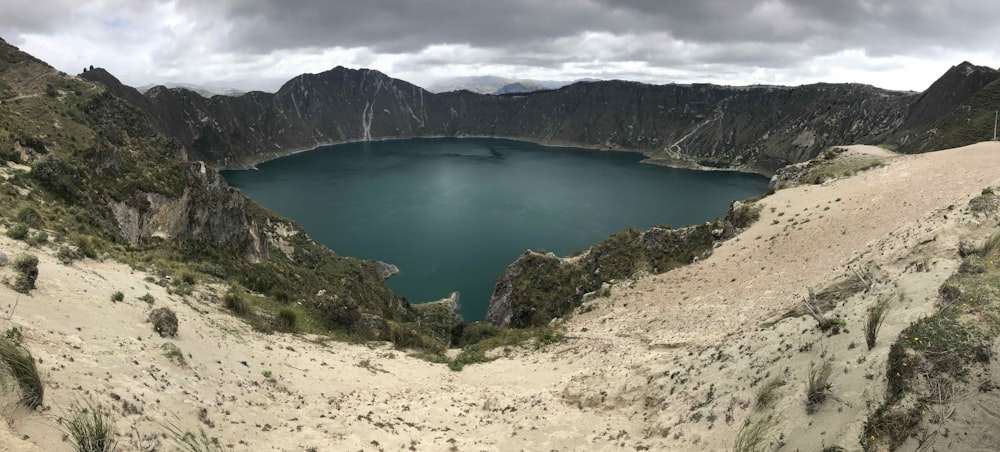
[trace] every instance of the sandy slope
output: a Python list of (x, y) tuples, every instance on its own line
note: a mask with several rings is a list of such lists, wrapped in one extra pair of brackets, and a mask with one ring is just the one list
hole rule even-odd
[[(221, 311), (208, 286), (187, 300), (170, 294), (122, 264), (89, 260), (65, 267), (42, 251), (38, 290), (21, 299), (11, 321), (0, 320), (0, 329), (23, 326), (26, 344), (40, 360), (47, 385), (45, 412), (4, 411), (18, 437), (26, 436), (42, 450), (71, 450), (58, 433), (56, 420), (77, 399), (87, 398), (116, 410), (122, 450), (171, 449), (158, 434), (166, 421), (195, 432), (200, 428), (234, 450), (539, 450), (721, 450), (728, 446), (743, 419), (766, 415), (754, 410), (752, 400), (759, 382), (783, 374), (789, 383), (780, 390), (775, 412), (783, 413), (778, 427), (788, 450), (814, 450), (831, 443), (857, 449), (860, 429), (870, 403), (879, 403), (888, 339), (868, 353), (861, 332), (861, 316), (875, 294), (857, 294), (841, 302), (831, 314), (846, 318), (848, 333), (831, 336), (818, 333), (809, 318), (795, 317), (773, 322), (798, 303), (808, 287), (822, 288), (849, 275), (848, 265), (879, 270), (882, 291), (903, 290), (906, 300), (895, 307), (882, 337), (891, 338), (910, 321), (932, 310), (937, 288), (956, 266), (954, 251), (960, 238), (985, 236), (993, 226), (958, 211), (985, 186), (1000, 184), (1000, 143), (984, 143), (936, 153), (892, 158), (887, 165), (847, 179), (781, 191), (765, 199), (761, 220), (734, 240), (721, 245), (709, 259), (666, 274), (620, 283), (609, 298), (592, 301), (565, 325), (568, 340), (539, 351), (511, 350), (509, 356), (456, 373), (379, 345), (349, 345), (284, 334), (260, 335)], [(842, 402), (829, 402), (811, 417), (804, 414), (802, 381), (810, 363), (830, 358), (835, 365), (834, 390)], [(149, 291), (156, 299), (154, 306), (174, 307), (180, 318), (180, 336), (173, 341), (186, 355), (186, 366), (171, 362), (161, 351), (162, 340), (144, 321), (151, 307), (137, 298)], [(0, 427), (0, 451), (31, 449)], [(5, 318), (17, 298), (15, 292), (0, 286), (0, 317)], [(0, 250), (10, 255), (27, 251), (26, 245), (1, 237)], [(112, 303), (109, 296), (118, 289), (127, 295), (124, 303)], [(912, 264), (927, 260), (930, 272), (917, 272)]]

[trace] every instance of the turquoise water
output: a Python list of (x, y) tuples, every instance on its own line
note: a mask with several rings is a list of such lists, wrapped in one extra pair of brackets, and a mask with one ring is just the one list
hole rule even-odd
[(258, 170), (224, 172), (228, 182), (259, 203), (301, 224), (313, 238), (341, 255), (380, 260), (397, 265), (402, 272), (388, 280), (389, 287), (415, 304), (447, 297), (452, 291), (460, 292), (461, 313), (467, 321), (483, 320), (496, 278), (526, 249), (542, 249), (564, 256), (583, 249), (609, 235), (629, 227), (646, 228), (655, 225), (683, 226), (723, 216), (731, 201), (759, 195), (766, 190), (768, 180), (760, 175), (730, 172), (688, 170), (640, 164), (641, 154), (547, 147), (511, 140), (441, 138), (352, 143), (325, 147), (261, 164)]

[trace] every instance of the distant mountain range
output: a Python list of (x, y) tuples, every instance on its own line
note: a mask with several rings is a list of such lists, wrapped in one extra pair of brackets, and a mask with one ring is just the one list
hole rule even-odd
[(147, 84), (135, 88), (141, 93), (144, 93), (150, 89), (157, 86), (163, 86), (170, 89), (178, 88), (192, 91), (204, 97), (209, 98), (216, 95), (237, 96), (246, 93), (246, 91), (233, 88), (210, 86), (186, 83), (173, 83), (170, 82), (161, 84)]
[(564, 81), (549, 81), (525, 79), (516, 79), (494, 76), (467, 76), (463, 77), (455, 77), (438, 80), (430, 85), (427, 90), (433, 93), (440, 93), (456, 91), (468, 91), (481, 94), (505, 94), (524, 93), (544, 90), (557, 89), (572, 83)]
[[(768, 86), (654, 85), (621, 81), (576, 82), (566, 86), (512, 95), (485, 95), (466, 90), (435, 93), (373, 70), (338, 67), (318, 74), (304, 74), (287, 81), (276, 93), (252, 92), (237, 96), (204, 97), (187, 89), (152, 88), (143, 93), (120, 83), (114, 76), (100, 68), (80, 74), (140, 109), (163, 134), (180, 139), (192, 160), (201, 160), (220, 168), (241, 168), (315, 146), (353, 141), (421, 137), (500, 137), (552, 145), (641, 152), (655, 162), (679, 166), (739, 169), (768, 174), (785, 165), (810, 159), (831, 146), (851, 143), (878, 144), (902, 152), (920, 152), (967, 144), (991, 138), (995, 111), (1000, 102), (1000, 71), (964, 62), (953, 67), (923, 93), (893, 91), (860, 84), (814, 84), (795, 87)], [(494, 77), (465, 80), (484, 90), (515, 92), (538, 87)]]

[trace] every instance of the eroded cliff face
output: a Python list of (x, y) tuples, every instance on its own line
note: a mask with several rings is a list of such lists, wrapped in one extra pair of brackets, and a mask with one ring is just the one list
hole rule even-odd
[(372, 70), (353, 70), (339, 67), (323, 73), (297, 76), (274, 94), (251, 92), (238, 97), (216, 96), (208, 99), (185, 89), (152, 88), (142, 95), (96, 69), (81, 76), (112, 87), (146, 114), (167, 135), (179, 138), (193, 158), (217, 167), (247, 167), (261, 161), (319, 145), (361, 140), (443, 136), (504, 137), (546, 144), (643, 152), (659, 162), (677, 165), (739, 168), (769, 172), (785, 164), (805, 160), (831, 145), (872, 140), (899, 127), (916, 95), (889, 91), (858, 84), (821, 84), (798, 87), (727, 87), (711, 85), (654, 85), (617, 81), (577, 83), (557, 90), (497, 96), (477, 94), (465, 91), (435, 94)]

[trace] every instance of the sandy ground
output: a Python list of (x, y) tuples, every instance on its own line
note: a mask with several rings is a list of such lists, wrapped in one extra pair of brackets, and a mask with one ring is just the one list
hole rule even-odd
[(845, 146), (836, 146), (834, 147), (846, 149), (847, 154), (857, 154), (881, 156), (886, 156), (886, 157), (899, 155), (882, 147), (870, 145), (847, 145)]
[[(679, 450), (726, 450), (742, 422), (772, 413), (780, 415), (774, 438), (788, 450), (817, 450), (833, 444), (857, 450), (861, 427), (871, 407), (881, 402), (888, 339), (868, 351), (861, 331), (863, 312), (880, 292), (903, 292), (880, 336), (892, 338), (911, 321), (933, 311), (938, 285), (957, 268), (957, 241), (985, 237), (996, 225), (961, 212), (968, 200), (987, 186), (1000, 185), (1000, 143), (981, 144), (923, 155), (892, 157), (884, 166), (841, 180), (784, 190), (764, 199), (760, 222), (717, 248), (710, 259), (664, 274), (616, 284), (610, 297), (591, 301), (563, 326), (568, 339), (541, 350), (513, 349), (500, 359), (454, 372), (378, 344), (352, 345), (296, 335), (256, 333), (221, 310), (205, 288), (187, 299), (172, 295), (122, 264), (87, 260), (65, 267), (45, 251), (0, 237), (0, 250), (11, 256), (26, 250), (41, 256), (39, 288), (26, 298), (0, 285), (0, 331), (16, 325), (24, 329), (25, 342), (39, 360), (47, 387), (45, 408), (37, 413), (9, 408), (1, 411), (11, 430), (0, 427), (0, 451), (69, 451), (56, 421), (82, 399), (115, 409), (121, 450), (173, 450), (162, 433), (167, 422), (192, 433), (201, 430), (232, 450), (460, 450), (464, 451)], [(809, 286), (819, 290), (839, 280), (853, 278), (850, 268), (870, 270), (878, 275), (878, 288), (840, 300), (828, 315), (844, 318), (847, 331), (836, 335), (821, 334), (810, 317), (780, 317), (799, 305)], [(803, 382), (810, 364), (825, 360), (834, 364), (833, 391), (838, 398), (805, 415)], [(159, 338), (145, 320), (152, 307), (174, 308), (181, 320), (178, 339)], [(752, 400), (760, 382), (776, 375), (786, 379), (773, 409), (756, 410)], [(169, 341), (184, 351), (185, 364), (169, 360), (160, 347)], [(109, 296), (120, 289), (126, 301), (112, 304)], [(151, 306), (137, 298), (148, 292), (156, 298)], [(916, 264), (926, 264), (930, 271), (916, 271)]]

